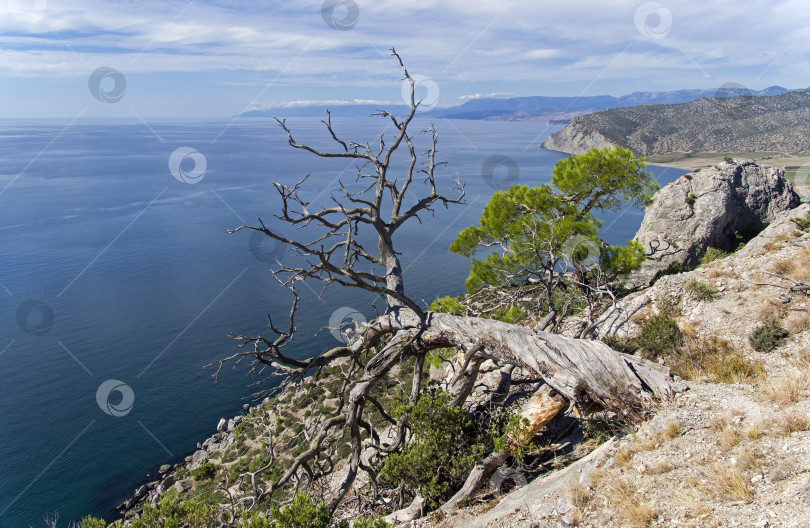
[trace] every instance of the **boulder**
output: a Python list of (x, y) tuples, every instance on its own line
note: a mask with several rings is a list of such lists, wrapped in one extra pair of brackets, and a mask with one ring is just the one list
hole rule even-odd
[(227, 425), (228, 422), (223, 418), (221, 418), (218, 423), (217, 426), (217, 430), (218, 432), (222, 432), (226, 431)]
[(175, 480), (172, 475), (168, 475), (164, 480), (160, 482), (156, 489), (157, 496), (162, 496), (169, 489), (175, 484)]
[(657, 273), (675, 264), (688, 268), (696, 266), (710, 246), (727, 252), (735, 250), (739, 243), (739, 236), (749, 240), (767, 226), (778, 214), (796, 207), (801, 203), (800, 197), (794, 192), (792, 183), (785, 178), (783, 169), (757, 165), (754, 161), (723, 162), (712, 168), (688, 174), (667, 185), (655, 195), (653, 204), (647, 208), (643, 222), (634, 239), (642, 245), (649, 256), (640, 269), (630, 277), (629, 286), (642, 287), (649, 285)]
[(208, 453), (204, 450), (198, 450), (192, 455), (187, 467), (189, 470), (193, 470), (197, 468), (204, 463), (208, 457)]
[(171, 470), (172, 466), (168, 464), (163, 464), (165, 465), (161, 465), (158, 471), (159, 474), (163, 474)]
[(190, 479), (184, 479), (176, 482), (173, 486), (173, 488), (180, 492), (186, 491), (192, 488), (194, 482)]

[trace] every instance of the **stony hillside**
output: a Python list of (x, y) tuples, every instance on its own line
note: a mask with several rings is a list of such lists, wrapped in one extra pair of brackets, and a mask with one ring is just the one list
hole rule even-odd
[[(625, 297), (615, 318), (605, 321), (600, 333), (615, 350), (634, 352), (668, 365), (688, 389), (666, 403), (649, 420), (631, 427), (591, 417), (581, 429), (543, 448), (554, 455), (542, 467), (524, 475), (519, 465), (496, 474), (468, 507), (449, 516), (436, 511), (406, 526), (456, 528), (511, 527), (515, 528), (566, 527), (804, 527), (810, 525), (810, 294), (810, 204), (775, 215), (769, 226), (733, 254), (718, 257), (689, 272), (663, 276), (653, 286)], [(144, 484), (122, 506), (128, 520), (140, 516), (146, 503), (156, 505), (168, 495), (182, 500), (214, 493), (235, 493), (235, 476), (268, 467), (284, 471), (313, 408), (328, 403), (342, 379), (325, 374), (319, 381), (311, 377), (300, 382), (297, 390), (246, 409), (245, 415), (218, 423), (218, 433), (198, 445), (198, 450), (181, 463), (160, 467), (158, 479)], [(340, 509), (339, 518), (353, 519), (353, 510), (369, 493), (369, 481), (358, 480), (348, 507)], [(478, 384), (488, 388), (499, 371), (482, 367)], [(499, 497), (504, 479), (524, 485)], [(390, 397), (401, 378), (380, 389), (379, 398)], [(431, 377), (442, 377), (441, 361), (431, 369)]]
[[(649, 320), (665, 316), (675, 320), (683, 337), (679, 352), (659, 358), (689, 380), (689, 389), (662, 407), (655, 417), (606, 444), (564, 470), (536, 480), (495, 501), (474, 506), (456, 516), (424, 522), (419, 526), (464, 527), (681, 527), (805, 527), (810, 525), (810, 295), (787, 288), (810, 280), (810, 204), (785, 213), (739, 251), (689, 272), (662, 277), (655, 285), (628, 297), (623, 304), (630, 321), (619, 328), (618, 344), (641, 334)], [(776, 321), (788, 335), (773, 340), (773, 350), (755, 351), (749, 337), (768, 320)]]
[(577, 154), (594, 147), (617, 145), (631, 149), (635, 154), (647, 156), (677, 152), (775, 152), (796, 153), (810, 150), (810, 91), (800, 90), (779, 95), (766, 97), (743, 96), (730, 98), (706, 98), (686, 103), (670, 105), (648, 105), (607, 110), (574, 118), (563, 130), (549, 136), (542, 145), (547, 149)]

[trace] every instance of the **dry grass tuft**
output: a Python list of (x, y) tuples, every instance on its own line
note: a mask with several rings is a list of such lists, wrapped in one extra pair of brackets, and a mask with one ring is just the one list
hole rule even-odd
[(682, 488), (675, 491), (678, 504), (685, 508), (687, 517), (692, 518), (702, 517), (712, 512), (706, 505), (706, 491), (703, 485), (693, 477), (688, 476), (684, 479)]
[(743, 473), (739, 469), (718, 463), (714, 463), (710, 468), (707, 476), (709, 482), (709, 486), (721, 500), (749, 502), (753, 499), (753, 494), (750, 486), (750, 482)]
[(713, 279), (717, 278), (723, 275), (721, 271), (716, 268), (713, 268), (708, 271), (706, 275), (708, 278)]
[(681, 429), (681, 425), (679, 421), (675, 419), (671, 419), (664, 425), (663, 432), (665, 438), (671, 440), (677, 437), (680, 433)]
[(589, 488), (578, 482), (574, 482), (567, 488), (567, 493), (572, 505), (577, 508), (581, 508), (587, 505), (592, 500), (592, 493)]
[(810, 280), (810, 249), (802, 248), (800, 251), (798, 256), (794, 259), (795, 265), (794, 271), (792, 273), (792, 278), (802, 281)]
[(738, 452), (736, 458), (736, 467), (741, 471), (745, 472), (758, 470), (764, 462), (764, 454), (760, 452), (756, 449), (749, 446), (742, 446)]
[(653, 475), (658, 475), (666, 473), (672, 471), (676, 467), (668, 460), (664, 460), (649, 467), (648, 472)]
[(744, 434), (747, 438), (751, 440), (755, 440), (759, 438), (763, 435), (763, 430), (760, 424), (755, 424), (746, 430)]
[(632, 449), (633, 452), (641, 452), (654, 450), (656, 448), (660, 445), (659, 439), (652, 437), (645, 437), (643, 438), (638, 438), (633, 442)]
[(633, 454), (630, 449), (625, 447), (618, 449), (614, 457), (614, 461), (617, 466), (622, 467), (627, 467), (631, 460)]
[(709, 424), (711, 429), (714, 431), (719, 432), (730, 426), (732, 424), (726, 416), (716, 416), (711, 419)]
[(608, 492), (617, 514), (621, 521), (623, 526), (627, 526), (635, 528), (645, 528), (650, 526), (658, 512), (648, 504), (636, 491), (636, 486), (629, 479), (619, 478), (608, 482)]
[(789, 275), (795, 271), (796, 266), (794, 260), (782, 260), (775, 262), (771, 269), (772, 272), (777, 273), (781, 275)]
[(757, 312), (759, 320), (762, 322), (772, 319), (783, 320), (788, 316), (788, 306), (774, 299), (767, 299), (764, 303), (760, 305)]
[(738, 431), (735, 427), (729, 425), (722, 430), (718, 435), (718, 443), (722, 448), (726, 450), (730, 449), (735, 446), (739, 443), (741, 439), (740, 435)]
[(804, 431), (810, 429), (810, 417), (804, 412), (795, 410), (780, 413), (765, 421), (765, 428), (773, 434), (777, 436), (787, 436), (795, 432)]
[(802, 393), (810, 388), (810, 381), (807, 377), (807, 374), (797, 371), (770, 379), (760, 389), (759, 394), (762, 399), (768, 402), (782, 406), (787, 406), (797, 402), (801, 399)]
[(707, 338), (690, 337), (686, 334), (685, 345), (676, 353), (671, 355), (667, 361), (675, 373), (686, 380), (705, 379), (712, 382), (729, 383), (749, 383), (759, 378), (764, 372), (764, 368), (761, 362), (748, 360), (739, 349), (726, 340), (714, 336)]
[(810, 313), (803, 311), (793, 311), (788, 316), (784, 323), (785, 328), (792, 334), (799, 334), (810, 329)]

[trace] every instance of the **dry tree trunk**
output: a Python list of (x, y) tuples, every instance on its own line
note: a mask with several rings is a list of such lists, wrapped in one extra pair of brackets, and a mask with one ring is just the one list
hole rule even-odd
[[(421, 355), (432, 348), (455, 347), (463, 354), (460, 367), (450, 384), (455, 402), (462, 403), (471, 389), (480, 361), (487, 358), (496, 359), (501, 363), (514, 365), (545, 382), (521, 409), (520, 415), (529, 421), (528, 431), (512, 441), (525, 446), (555, 415), (567, 408), (573, 408), (582, 413), (606, 409), (630, 419), (640, 418), (659, 401), (670, 397), (679, 388), (671, 381), (668, 368), (639, 358), (619, 353), (601, 342), (571, 338), (494, 320), (430, 312), (421, 326), (418, 315), (406, 309), (397, 309), (382, 317), (376, 323), (388, 328), (399, 328), (397, 335), (379, 355), (388, 360), (368, 363), (363, 380), (378, 379), (389, 366), (394, 354), (391, 348), (396, 347), (400, 353)], [(508, 452), (495, 452), (474, 468), (461, 490), (441, 508), (446, 511), (454, 509), (459, 502), (475, 493), (508, 458)], [(363, 388), (367, 386), (362, 380), (352, 392), (350, 409), (362, 402)], [(356, 465), (351, 465), (336, 503), (340, 501), (356, 473)]]

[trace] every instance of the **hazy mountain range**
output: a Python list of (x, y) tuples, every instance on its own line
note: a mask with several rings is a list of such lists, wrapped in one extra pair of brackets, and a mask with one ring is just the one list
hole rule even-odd
[[(419, 114), (423, 117), (478, 120), (509, 120), (565, 123), (578, 116), (603, 110), (642, 105), (683, 103), (703, 98), (745, 96), (772, 96), (792, 91), (776, 85), (762, 90), (749, 90), (739, 85), (728, 85), (714, 89), (691, 89), (661, 92), (635, 92), (619, 97), (608, 96), (558, 97), (535, 96), (508, 98), (483, 98), (473, 99), (455, 107), (439, 108)], [(266, 117), (272, 114), (281, 117), (323, 117), (328, 108), (334, 117), (365, 117), (382, 107), (366, 104), (340, 104), (328, 106), (320, 105), (269, 108), (244, 112), (239, 117)], [(383, 105), (384, 109), (395, 114), (404, 114), (409, 108), (404, 105)]]

